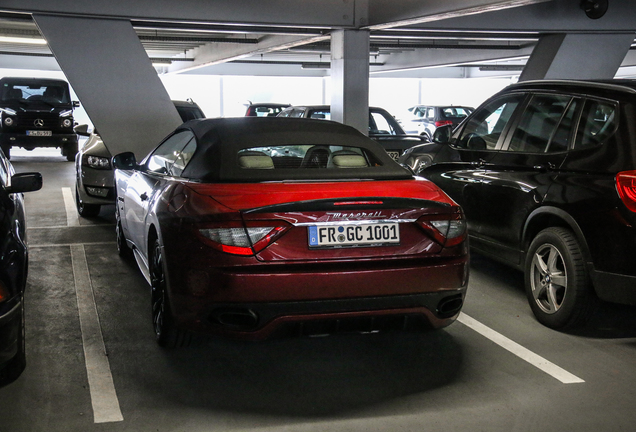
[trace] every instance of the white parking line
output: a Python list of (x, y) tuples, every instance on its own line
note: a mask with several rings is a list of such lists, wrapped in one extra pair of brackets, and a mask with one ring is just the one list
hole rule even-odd
[(101, 423), (123, 421), (123, 417), (120, 408), (104, 343), (85, 253), (84, 245), (70, 245), (72, 263), (76, 292), (87, 374), (95, 423)]
[(79, 217), (76, 210), (75, 201), (71, 188), (67, 187), (63, 187), (62, 190), (65, 207), (67, 219), (67, 226), (80, 226)]
[(522, 346), (488, 327), (462, 312), (458, 317), (458, 321), (482, 335), (510, 352), (560, 381), (565, 384), (578, 383), (586, 382), (572, 374)]

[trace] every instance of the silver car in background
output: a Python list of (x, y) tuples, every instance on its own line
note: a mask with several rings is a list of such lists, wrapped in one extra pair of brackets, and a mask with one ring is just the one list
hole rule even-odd
[[(75, 201), (78, 214), (83, 217), (93, 217), (98, 215), (102, 205), (115, 204), (114, 172), (111, 162), (111, 154), (104, 144), (99, 134), (95, 129), (92, 134), (88, 132), (88, 125), (80, 125), (75, 127), (75, 131), (79, 136), (89, 137), (79, 151), (75, 159), (76, 173)], [(183, 122), (194, 119), (206, 117), (196, 103), (191, 100), (173, 102)]]

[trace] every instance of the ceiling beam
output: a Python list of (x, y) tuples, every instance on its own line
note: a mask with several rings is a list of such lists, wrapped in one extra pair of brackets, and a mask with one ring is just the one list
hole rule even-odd
[(400, 0), (397, 8), (395, 0), (369, 0), (369, 22), (367, 27), (372, 30), (377, 30), (421, 24), (435, 21), (471, 15), (475, 15), (493, 11), (530, 5), (537, 3), (544, 3), (551, 0), (455, 0), (433, 1), (409, 0)]
[(610, 0), (607, 12), (600, 19), (589, 19), (581, 7), (581, 2), (573, 0), (553, 0), (548, 3), (534, 4), (521, 8), (511, 8), (491, 11), (486, 15), (468, 15), (416, 25), (400, 30), (424, 31), (447, 30), (474, 32), (488, 31), (493, 33), (502, 32), (566, 33), (613, 33), (636, 32), (636, 9), (632, 0)]
[(36, 13), (42, 15), (58, 15), (89, 18), (166, 21), (170, 22), (252, 24), (303, 27), (301, 26), (334, 28), (355, 26), (355, 0), (302, 0), (302, 5), (296, 0), (265, 0), (261, 1), (245, 0), (207, 0), (203, 3), (199, 0), (139, 0), (79, 1), (64, 0), (54, 1), (32, 0), (3, 0), (0, 6), (0, 12)]
[(209, 43), (194, 49), (188, 54), (195, 59), (191, 64), (180, 63), (171, 65), (168, 69), (168, 73), (178, 73), (189, 72), (193, 70), (226, 62), (239, 60), (264, 54), (274, 51), (286, 49), (314, 42), (317, 42), (329, 39), (329, 35), (308, 37), (288, 36), (266, 36), (260, 39), (257, 44), (253, 44)]

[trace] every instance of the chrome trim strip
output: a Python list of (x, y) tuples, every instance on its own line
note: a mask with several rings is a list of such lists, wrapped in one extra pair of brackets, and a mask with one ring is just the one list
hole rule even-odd
[(380, 220), (364, 220), (354, 221), (350, 220), (334, 221), (309, 222), (299, 223), (295, 223), (292, 225), (298, 227), (307, 226), (338, 226), (349, 225), (374, 224), (397, 223), (411, 223), (416, 221), (417, 219), (384, 219)]

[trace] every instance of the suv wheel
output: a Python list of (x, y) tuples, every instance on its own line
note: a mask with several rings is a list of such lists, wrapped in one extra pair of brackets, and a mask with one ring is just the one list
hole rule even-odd
[(15, 381), (23, 372), (26, 366), (25, 332), (25, 322), (24, 299), (22, 296), (21, 300), (21, 304), (17, 320), (20, 322), (19, 327), (17, 344), (18, 348), (18, 351), (14, 358), (7, 363), (0, 371), (0, 388)]
[(532, 310), (539, 322), (551, 328), (560, 329), (581, 325), (589, 316), (595, 299), (592, 290), (580, 246), (574, 235), (570, 230), (559, 227), (552, 227), (543, 230), (534, 238), (529, 247), (524, 269), (526, 294)]
[(72, 143), (65, 144), (62, 150), (62, 155), (66, 157), (67, 161), (71, 162), (75, 161), (76, 155), (78, 151), (78, 146), (77, 142), (70, 142)]

